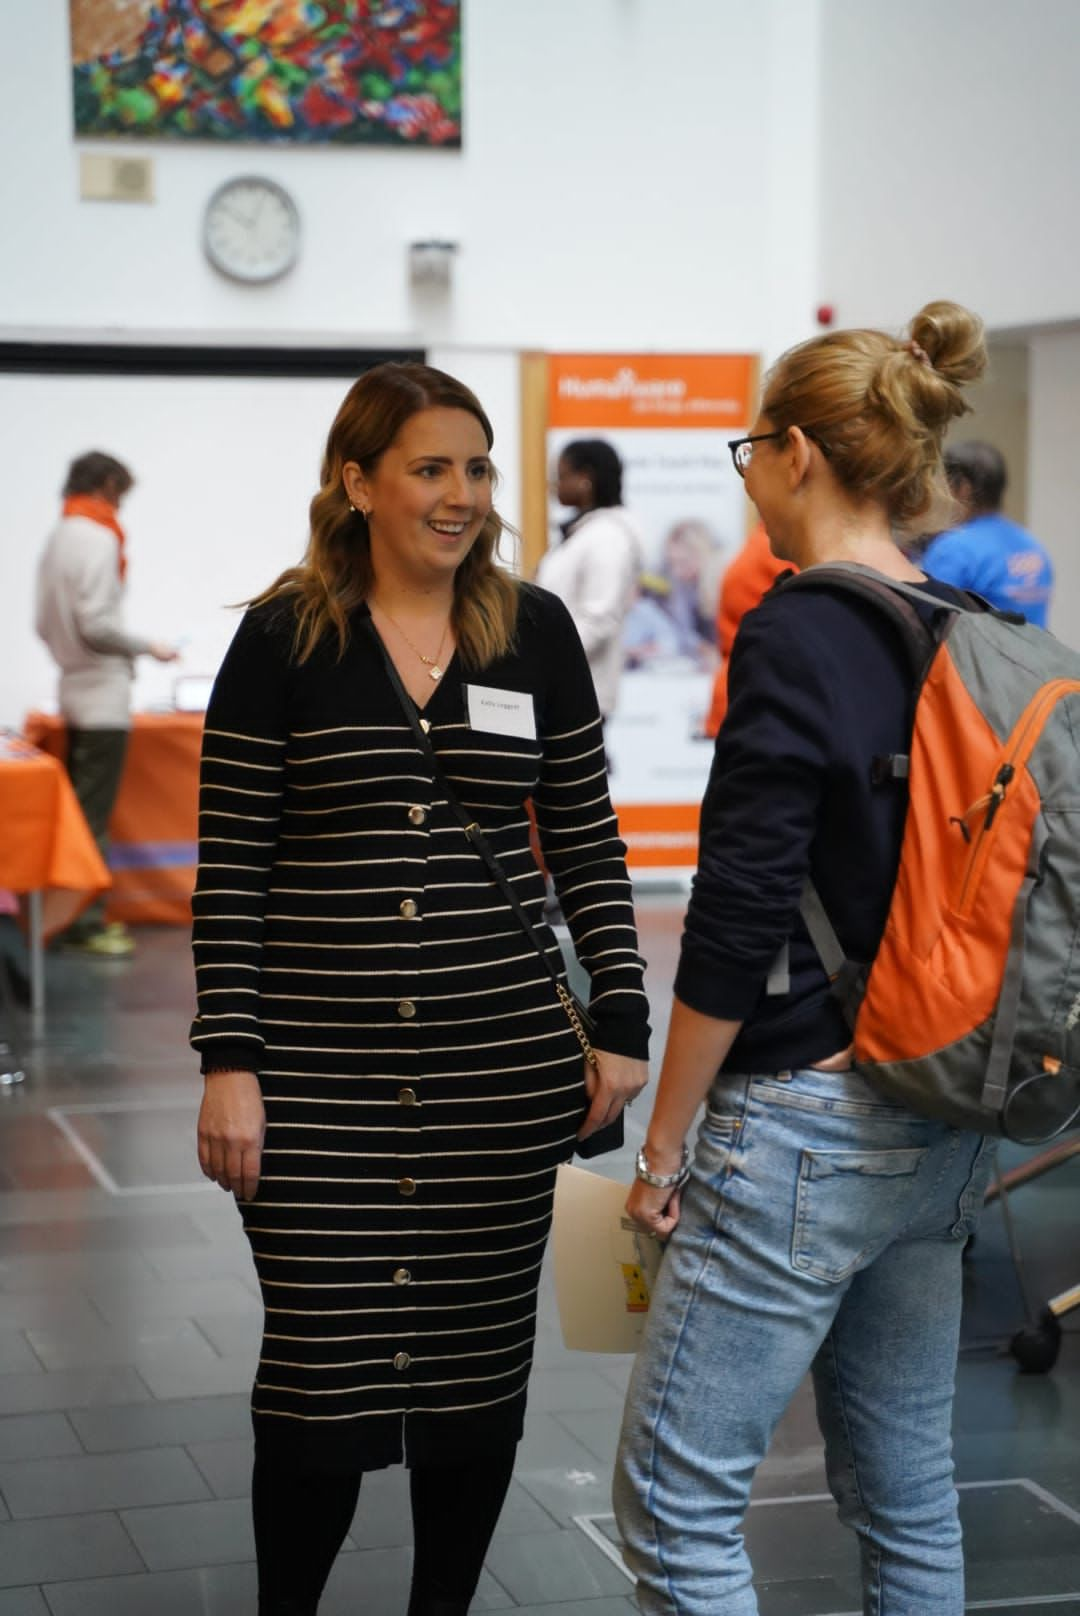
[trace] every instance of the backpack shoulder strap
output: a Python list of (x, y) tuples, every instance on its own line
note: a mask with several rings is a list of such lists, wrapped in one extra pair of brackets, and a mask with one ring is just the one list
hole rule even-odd
[[(773, 590), (816, 589), (850, 594), (873, 605), (894, 627), (905, 650), (917, 694), (939, 644), (939, 636), (915, 608), (913, 601), (928, 603), (925, 593), (863, 566), (842, 562), (817, 565), (804, 572), (783, 574), (773, 586)], [(851, 1028), (854, 1024), (868, 976), (868, 966), (848, 959), (813, 881), (808, 876), (800, 900), (800, 914), (812, 944), (831, 983), (831, 990)], [(881, 777), (907, 777), (907, 757), (873, 759), (874, 770), (888, 764)], [(953, 614), (965, 609), (954, 602), (929, 600), (930, 604)]]
[(816, 589), (849, 594), (868, 602), (890, 621), (899, 635), (916, 683), (920, 683), (939, 644), (939, 636), (914, 607), (914, 600), (951, 613), (961, 613), (965, 608), (953, 602), (928, 596), (920, 590), (866, 567), (852, 563), (838, 562), (815, 565), (807, 571), (785, 575), (774, 586), (775, 590)]

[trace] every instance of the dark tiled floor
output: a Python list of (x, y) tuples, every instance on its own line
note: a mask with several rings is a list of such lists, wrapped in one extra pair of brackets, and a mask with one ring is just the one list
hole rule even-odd
[[(146, 930), (134, 961), (104, 963), (50, 956), (48, 1029), (27, 1042), (31, 1082), (0, 1094), (0, 1616), (242, 1616), (255, 1610), (249, 1506), (250, 1432), (246, 1403), (258, 1333), (258, 1292), (238, 1221), (225, 1196), (199, 1179), (192, 1152), (198, 1085), (184, 1040), (190, 1007), (186, 939), (179, 931)], [(970, 1609), (1080, 1615), (1080, 1346), (1067, 1333), (1057, 1369), (1047, 1377), (1021, 1376), (1000, 1346), (1023, 1316), (997, 1213), (989, 1213), (967, 1272), (968, 1308), (955, 1432), (970, 1564)], [(561, 1343), (549, 1285), (545, 1285), (529, 1419), (514, 1483), (473, 1609), (530, 1616), (627, 1616), (634, 1608), (613, 1540), (608, 1486), (628, 1361), (567, 1353)], [(747, 1529), (759, 1577), (762, 1616), (837, 1616), (858, 1609), (852, 1548), (827, 1501), (810, 1401), (802, 1393), (784, 1421), (760, 1475)], [(371, 1475), (323, 1604), (326, 1616), (400, 1616), (408, 1581), (407, 1487), (401, 1470)], [(1013, 1198), (1037, 1301), (1080, 1279), (1079, 1163)], [(678, 940), (680, 902), (653, 896), (640, 907), (660, 1047)], [(601, 1170), (627, 1178), (648, 1100), (631, 1117), (627, 1148)]]

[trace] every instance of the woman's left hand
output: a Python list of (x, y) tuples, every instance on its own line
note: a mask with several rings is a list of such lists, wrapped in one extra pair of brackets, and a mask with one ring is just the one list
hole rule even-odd
[(646, 1234), (666, 1240), (674, 1230), (679, 1220), (681, 1208), (681, 1190), (676, 1188), (656, 1188), (636, 1179), (631, 1188), (626, 1204), (626, 1210), (633, 1223)]
[(585, 1080), (590, 1106), (577, 1137), (582, 1140), (614, 1121), (623, 1109), (647, 1084), (649, 1075), (647, 1062), (595, 1048), (597, 1066), (585, 1062)]

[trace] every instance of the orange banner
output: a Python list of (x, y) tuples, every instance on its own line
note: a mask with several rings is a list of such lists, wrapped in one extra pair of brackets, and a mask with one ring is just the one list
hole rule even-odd
[(619, 803), (616, 810), (620, 835), (627, 846), (627, 862), (630, 872), (646, 868), (676, 868), (694, 870), (697, 864), (700, 803), (648, 804), (629, 804)]
[(753, 419), (757, 360), (751, 355), (584, 354), (548, 356), (548, 428), (612, 428), (740, 429)]

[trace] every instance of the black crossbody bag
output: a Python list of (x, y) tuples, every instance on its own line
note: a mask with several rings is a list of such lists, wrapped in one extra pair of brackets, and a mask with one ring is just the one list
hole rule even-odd
[[(588, 1010), (561, 979), (549, 958), (544, 943), (530, 920), (481, 828), (460, 801), (445, 774), (415, 705), (405, 689), (395, 666), (371, 620), (367, 619), (366, 626), (378, 648), (395, 695), (432, 774), (435, 785), (443, 795), (468, 840), (478, 853), (503, 895), (511, 911), (551, 979), (556, 993), (581, 1047), (584, 1058), (596, 1070), (597, 1062), (593, 1044), (595, 1025)], [(591, 1158), (622, 1147), (624, 1140), (624, 1119), (621, 1111), (615, 1120), (575, 1145), (576, 1154), (584, 1158)]]

